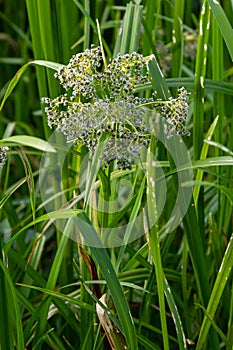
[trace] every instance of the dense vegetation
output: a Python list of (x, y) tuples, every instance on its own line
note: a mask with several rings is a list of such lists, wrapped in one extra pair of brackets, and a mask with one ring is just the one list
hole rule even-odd
[(233, 10), (232, 1), (150, 0), (133, 1), (119, 0), (16, 0), (0, 1), (0, 100), (0, 306), (0, 350), (49, 349), (132, 349), (212, 349), (233, 349), (233, 282), (232, 278), (233, 256), (232, 208), (233, 196), (233, 128), (232, 124), (233, 98)]

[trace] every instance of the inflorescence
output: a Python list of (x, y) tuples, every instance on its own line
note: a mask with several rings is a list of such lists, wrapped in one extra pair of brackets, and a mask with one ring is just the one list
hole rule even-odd
[(9, 147), (5, 146), (0, 146), (0, 170), (3, 167), (7, 159), (7, 155), (9, 150)]
[(174, 98), (170, 97), (167, 102), (166, 100), (165, 102), (161, 108), (161, 114), (166, 118), (167, 124), (165, 124), (165, 134), (166, 132), (168, 138), (172, 137), (173, 133), (180, 135), (190, 135), (190, 134), (187, 130), (185, 123), (187, 121), (188, 117), (188, 94), (187, 90), (183, 87), (181, 87), (178, 91), (178, 98)]
[[(135, 88), (146, 83), (150, 82), (146, 58), (142, 55), (135, 52), (131, 54), (119, 55), (108, 63), (104, 64), (100, 47), (93, 47), (75, 55), (71, 58), (67, 66), (63, 66), (54, 74), (65, 90), (64, 94), (53, 99), (45, 97), (41, 101), (46, 104), (45, 111), (48, 118), (48, 124), (50, 128), (55, 127), (65, 135), (69, 141), (85, 145), (93, 155), (100, 140), (104, 140), (106, 143), (104, 152), (101, 158), (104, 165), (115, 159), (119, 168), (127, 168), (136, 163), (142, 145), (148, 145), (150, 137), (150, 127), (145, 120), (145, 115), (149, 108), (155, 108), (156, 94), (149, 98), (135, 96)], [(163, 102), (158, 109), (160, 113), (167, 116), (168, 126), (166, 131), (169, 136), (175, 133), (187, 134), (184, 122), (187, 118), (187, 92), (183, 87), (179, 92), (178, 98)]]

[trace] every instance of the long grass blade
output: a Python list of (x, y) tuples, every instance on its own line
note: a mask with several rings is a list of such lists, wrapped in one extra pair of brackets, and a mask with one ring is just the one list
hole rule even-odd
[(113, 55), (115, 57), (119, 52), (122, 56), (127, 53), (131, 53), (138, 50), (139, 44), (139, 40), (141, 24), (143, 7), (137, 4), (131, 3), (127, 4), (125, 13), (122, 25), (119, 32)]
[[(218, 92), (226, 94), (233, 95), (233, 84), (228, 82), (218, 81), (207, 79), (205, 81), (205, 87), (207, 91), (211, 91)], [(189, 88), (194, 89), (194, 79), (192, 78), (180, 77), (182, 78), (167, 78), (166, 80), (168, 87), (178, 87), (182, 86), (186, 88)], [(151, 84), (145, 84), (144, 86), (138, 87), (134, 90), (139, 91), (145, 90), (151, 88)]]
[(56, 153), (56, 151), (52, 145), (45, 141), (36, 137), (24, 135), (18, 135), (14, 136), (11, 136), (7, 138), (0, 140), (0, 144), (12, 145), (13, 144), (27, 146), (43, 151), (52, 153)]
[(49, 68), (56, 70), (60, 67), (61, 67), (61, 64), (56, 63), (48, 61), (39, 60), (35, 60), (30, 62), (29, 62), (19, 69), (15, 76), (12, 79), (10, 83), (2, 100), (0, 107), (0, 111), (1, 111), (7, 99), (10, 95), (16, 86), (29, 65), (33, 64)]
[(232, 60), (233, 62), (233, 48), (232, 41), (233, 33), (233, 29), (228, 18), (227, 17), (219, 1), (217, 0), (208, 0), (209, 6), (210, 6), (213, 13), (217, 22), (223, 37), (229, 51)]
[(145, 185), (146, 177), (144, 177), (141, 183), (140, 190), (139, 188), (138, 194), (133, 207), (131, 213), (125, 234), (124, 233), (124, 238), (119, 252), (116, 264), (116, 271), (118, 271), (126, 249), (126, 246), (128, 242), (130, 235), (132, 232), (134, 224), (140, 208), (141, 203)]
[(204, 96), (205, 88), (204, 84), (206, 73), (207, 59), (208, 45), (209, 39), (210, 17), (210, 11), (209, 6), (206, 0), (204, 0), (201, 12), (199, 28), (198, 46), (197, 51), (196, 63), (195, 72), (194, 105), (193, 128), (193, 138), (194, 156), (195, 160), (199, 158), (201, 150), (203, 137), (204, 117), (204, 112), (203, 108), (204, 104)]
[[(15, 318), (15, 324), (17, 335), (17, 349), (22, 350), (26, 349), (25, 348), (23, 330), (22, 322), (19, 307), (18, 301), (14, 285), (10, 275), (9, 272), (1, 259), (0, 260), (0, 267), (4, 275), (5, 283), (5, 287), (7, 287), (9, 293), (8, 297), (11, 296), (11, 304), (9, 304), (10, 299), (6, 300), (2, 300), (3, 304), (1, 305), (11, 305), (11, 311)], [(13, 331), (13, 327), (10, 332), (10, 333), (5, 334), (2, 336), (6, 337), (4, 341), (6, 345), (7, 346), (9, 347), (9, 350), (14, 348), (13, 344), (13, 340), (14, 336), (12, 333)], [(5, 325), (4, 323), (4, 328), (6, 331), (7, 324), (9, 327), (9, 318), (8, 320), (4, 319)], [(9, 310), (5, 310), (7, 314), (4, 316), (8, 315), (9, 317)], [(7, 350), (7, 347), (4, 348), (2, 349)], [(3, 344), (1, 344), (2, 348)], [(8, 338), (11, 337), (11, 339)], [(9, 328), (8, 331), (10, 330)]]
[(151, 55), (148, 60), (148, 69), (150, 73), (152, 81), (152, 85), (153, 89), (157, 92), (157, 97), (162, 99), (163, 100), (168, 100), (171, 95), (167, 85), (166, 81), (162, 72), (154, 55)]
[[(67, 245), (69, 240), (70, 232), (72, 229), (72, 221), (68, 220), (62, 236), (61, 237), (55, 257), (52, 265), (46, 286), (47, 289), (52, 290), (55, 288), (58, 277), (61, 267)], [(47, 320), (49, 308), (52, 299), (48, 299), (47, 303), (46, 303), (41, 311), (39, 320), (38, 325), (36, 331), (35, 338), (33, 339), (33, 343), (36, 344), (43, 335), (46, 329)], [(42, 346), (42, 343), (39, 345)]]
[[(211, 140), (219, 119), (219, 117), (217, 116), (214, 121), (211, 125), (206, 135), (206, 139), (209, 140)], [(208, 143), (203, 143), (203, 145), (200, 157), (201, 160), (206, 159), (208, 153), (208, 149), (209, 149)], [(197, 205), (198, 198), (199, 192), (199, 187), (196, 187), (193, 192), (193, 194), (195, 205)], [(201, 181), (203, 177), (203, 172), (204, 171), (198, 170), (196, 176), (196, 181)]]
[(77, 217), (76, 223), (87, 244), (88, 244), (97, 264), (98, 264), (102, 274), (106, 281), (119, 317), (121, 324), (126, 340), (127, 344), (130, 349), (138, 349), (136, 333), (132, 318), (123, 292), (115, 272), (105, 249), (101, 249), (96, 247), (101, 247), (101, 243), (100, 239), (90, 221), (85, 213), (80, 213)]
[(175, 77), (180, 77), (181, 75), (182, 66), (183, 62), (183, 45), (184, 47), (183, 38), (183, 21), (185, 2), (184, 0), (180, 1), (175, 1), (174, 8), (174, 17), (172, 33), (172, 40), (173, 44), (172, 51), (172, 76)]
[(148, 235), (148, 242), (151, 254), (155, 268), (156, 278), (160, 311), (160, 316), (162, 332), (163, 342), (163, 346), (164, 350), (168, 350), (169, 348), (168, 331), (167, 326), (164, 293), (165, 293), (164, 286), (164, 274), (162, 265), (160, 245), (159, 229), (158, 224), (157, 209), (156, 196), (155, 192), (156, 190), (154, 181), (152, 180), (156, 178), (156, 169), (153, 165), (153, 156), (151, 156), (155, 154), (155, 138), (153, 137), (151, 141), (150, 150), (148, 153), (147, 165), (148, 163), (147, 176), (148, 180), (147, 187), (147, 195), (148, 199), (147, 210), (148, 221), (145, 227), (150, 227)]
[[(233, 234), (230, 239), (226, 250), (216, 279), (209, 301), (206, 311), (211, 318), (214, 318), (216, 311), (218, 306), (224, 289), (233, 267), (233, 262), (232, 258), (233, 252)], [(201, 328), (200, 333), (196, 347), (197, 350), (202, 350), (207, 337), (211, 323), (209, 317), (205, 315)]]
[(179, 345), (179, 349), (182, 350), (187, 349), (187, 344), (185, 335), (181, 319), (173, 296), (169, 285), (167, 280), (164, 275), (164, 286), (166, 298), (171, 312), (176, 329), (177, 337)]

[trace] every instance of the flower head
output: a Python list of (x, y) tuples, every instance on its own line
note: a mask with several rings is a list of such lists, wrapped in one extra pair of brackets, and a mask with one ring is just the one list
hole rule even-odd
[(167, 134), (169, 139), (173, 134), (184, 135), (189, 135), (189, 133), (186, 128), (185, 123), (187, 121), (188, 117), (188, 94), (187, 90), (183, 87), (182, 87), (178, 89), (178, 97), (176, 98), (172, 98), (172, 97), (162, 105), (161, 110), (161, 114), (165, 117), (167, 122), (165, 131)]
[[(93, 47), (73, 56), (67, 66), (62, 66), (55, 74), (66, 91), (64, 94), (53, 99), (43, 98), (42, 102), (46, 104), (45, 111), (48, 117), (48, 124), (50, 128), (55, 127), (67, 136), (67, 140), (86, 145), (90, 152), (94, 153), (97, 145), (100, 141), (102, 135), (106, 135), (105, 151), (101, 159), (105, 165), (114, 159), (120, 168), (130, 167), (132, 163), (136, 163), (141, 147), (149, 143), (150, 127), (145, 121), (145, 114), (148, 108), (142, 107), (146, 105), (153, 109), (155, 100), (155, 94), (148, 98), (138, 97), (135, 93), (135, 88), (151, 81), (147, 69), (147, 62), (143, 55), (136, 53), (119, 55), (103, 67), (100, 47)], [(185, 90), (180, 90), (178, 100), (174, 99), (168, 100), (161, 112), (167, 114), (169, 125), (173, 125), (176, 118), (175, 127), (180, 130), (183, 120), (186, 120), (186, 99)], [(175, 117), (176, 112), (179, 116)], [(185, 116), (181, 117), (184, 112)]]
[(5, 146), (0, 146), (0, 170), (3, 167), (7, 159), (7, 155), (9, 150), (9, 147)]

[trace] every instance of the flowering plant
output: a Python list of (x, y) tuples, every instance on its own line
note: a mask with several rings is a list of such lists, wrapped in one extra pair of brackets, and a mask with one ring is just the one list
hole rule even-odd
[(179, 89), (178, 99), (172, 98), (167, 101), (156, 100), (156, 92), (147, 98), (136, 96), (135, 88), (150, 82), (150, 76), (147, 69), (147, 58), (140, 54), (135, 52), (131, 54), (119, 55), (107, 64), (103, 58), (101, 47), (93, 47), (75, 55), (71, 58), (67, 66), (62, 66), (55, 74), (66, 92), (64, 94), (53, 99), (45, 97), (41, 101), (49, 106), (44, 108), (48, 118), (48, 124), (50, 128), (54, 126), (66, 136), (68, 141), (72, 141), (86, 145), (89, 151), (93, 154), (101, 138), (107, 140), (105, 149), (101, 159), (105, 165), (111, 160), (115, 160), (119, 168), (129, 168), (132, 163), (136, 163), (141, 147), (149, 143), (151, 128), (150, 124), (145, 116), (148, 108), (156, 110), (167, 118), (167, 126), (165, 132), (170, 136), (175, 133), (184, 135), (188, 133), (184, 124), (187, 119), (188, 104), (187, 99), (187, 91), (183, 88)]

